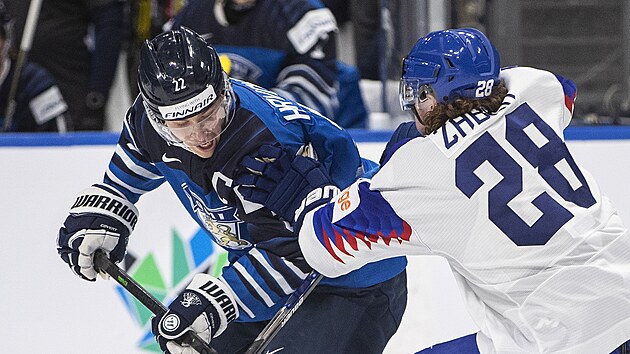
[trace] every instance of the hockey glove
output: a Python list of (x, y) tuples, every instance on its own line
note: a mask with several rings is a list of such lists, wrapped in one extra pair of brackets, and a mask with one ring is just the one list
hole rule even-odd
[(185, 333), (191, 329), (202, 339), (209, 343), (213, 337), (220, 335), (226, 328), (229, 322), (237, 318), (239, 314), (238, 309), (230, 291), (222, 281), (203, 272), (195, 275), (191, 282), (184, 290), (171, 304), (167, 313), (160, 318), (156, 317), (152, 318), (152, 331), (161, 349), (166, 353), (176, 354), (183, 353), (197, 353), (190, 347), (181, 345), (176, 342)]
[(262, 145), (255, 154), (243, 158), (240, 165), (245, 168), (236, 174), (235, 180), (239, 191), (246, 200), (263, 205), (294, 226), (294, 230), (300, 228), (305, 212), (329, 201), (339, 190), (332, 181), (323, 165), (314, 159), (295, 154), (288, 149), (270, 145)]
[(128, 238), (136, 223), (138, 212), (136, 207), (123, 196), (111, 188), (103, 185), (95, 185), (81, 192), (70, 210), (70, 214), (65, 221), (63, 226), (59, 231), (57, 242), (57, 250), (63, 261), (69, 265), (73, 272), (83, 279), (90, 281), (95, 281), (97, 273), (93, 264), (93, 255), (96, 250), (103, 249), (113, 262), (120, 262), (125, 255)]

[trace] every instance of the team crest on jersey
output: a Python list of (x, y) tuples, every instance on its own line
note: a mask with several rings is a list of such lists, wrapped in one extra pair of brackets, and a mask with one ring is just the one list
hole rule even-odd
[(236, 209), (231, 207), (225, 206), (213, 209), (208, 207), (200, 196), (193, 192), (187, 184), (183, 182), (182, 188), (188, 198), (192, 208), (205, 228), (211, 235), (214, 239), (216, 243), (225, 248), (235, 250), (240, 250), (248, 248), (252, 245), (248, 240), (241, 239), (241, 227), (244, 227), (244, 223), (236, 215)]

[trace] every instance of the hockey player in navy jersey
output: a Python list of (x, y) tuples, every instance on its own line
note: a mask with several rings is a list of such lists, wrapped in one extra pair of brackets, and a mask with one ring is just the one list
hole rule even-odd
[[(65, 132), (71, 128), (66, 118), (68, 107), (52, 75), (42, 67), (34, 63), (26, 61), (22, 66), (15, 91), (11, 93), (11, 89), (16, 71), (16, 60), (11, 59), (9, 55), (12, 42), (13, 21), (12, 17), (8, 12), (3, 1), (0, 1), (0, 131), (11, 132)], [(8, 120), (6, 114), (11, 115)], [(7, 109), (10, 104), (11, 108)]]
[[(436, 31), (420, 39), (404, 60), (399, 94), (402, 108), (413, 113), (417, 130), (425, 136), (406, 138), (404, 129), (387, 152), (382, 167), (371, 179), (360, 179), (327, 203), (318, 190), (330, 184), (321, 177), (325, 173), (317, 161), (300, 156), (295, 157), (275, 147), (265, 146), (241, 163), (252, 170), (235, 178), (245, 199), (266, 205), (284, 218), (292, 218), (299, 231), (299, 244), (309, 266), (332, 278), (381, 260), (402, 255), (440, 255), (448, 260), (471, 315), (480, 332), (426, 349), (420, 353), (610, 353), (630, 337), (630, 234), (608, 199), (602, 196), (595, 180), (577, 164), (564, 142), (563, 131), (571, 120), (577, 88), (571, 81), (549, 72), (527, 67), (500, 68), (499, 54), (483, 33), (473, 28)], [(291, 164), (309, 165), (323, 173), (304, 177), (301, 183), (316, 186), (312, 191), (300, 191), (278, 182)], [(306, 198), (299, 208), (283, 208), (278, 202), (289, 195), (294, 199)]]
[(231, 77), (258, 84), (283, 96), (301, 103), (318, 111), (344, 128), (365, 128), (367, 123), (367, 113), (358, 84), (360, 76), (357, 69), (337, 60), (336, 38), (338, 29), (333, 14), (318, 1), (306, 0), (191, 0), (165, 27), (185, 26), (194, 30), (210, 41), (220, 54), (225, 69)]
[[(128, 112), (118, 145), (101, 184), (94, 185), (81, 193), (59, 233), (58, 250), (61, 257), (80, 278), (94, 281), (97, 275), (92, 263), (92, 255), (96, 249), (104, 249), (115, 262), (122, 260), (130, 234), (137, 220), (138, 212), (134, 204), (143, 195), (167, 181), (194, 219), (217, 243), (228, 251), (230, 263), (218, 279), (205, 274), (197, 274), (188, 286), (172, 304), (167, 316), (153, 319), (153, 330), (161, 349), (178, 354), (181, 349), (173, 340), (192, 327), (220, 353), (239, 353), (246, 349), (310, 270), (301, 256), (290, 225), (263, 207), (243, 200), (235, 187), (233, 176), (240, 168), (239, 161), (265, 143), (285, 147), (294, 153), (317, 157), (338, 187), (345, 188), (374, 164), (360, 158), (357, 148), (348, 133), (316, 112), (254, 84), (229, 78), (222, 69), (217, 52), (192, 30), (182, 27), (146, 42), (142, 49), (139, 70), (140, 95)], [(280, 348), (287, 353), (380, 353), (399, 325), (406, 303), (406, 259), (402, 257), (371, 265), (340, 278), (323, 280), (270, 344), (270, 352)], [(175, 332), (163, 318), (176, 316), (183, 322)], [(183, 307), (182, 298), (197, 300), (203, 306)], [(295, 173), (310, 173), (307, 169)]]

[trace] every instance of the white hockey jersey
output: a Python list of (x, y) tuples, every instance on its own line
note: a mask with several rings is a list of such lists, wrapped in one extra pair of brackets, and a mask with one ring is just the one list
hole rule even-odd
[(308, 263), (327, 277), (339, 276), (375, 260), (402, 255), (441, 255), (447, 259), (464, 295), (470, 314), (480, 329), (476, 339), (481, 353), (609, 353), (630, 337), (630, 235), (608, 199), (602, 196), (592, 176), (578, 166), (565, 145), (562, 132), (571, 119), (575, 89), (573, 82), (548, 72), (531, 68), (520, 67), (502, 70), (501, 76), (510, 91), (496, 114), (474, 112), (452, 120), (429, 137), (412, 139), (397, 149), (372, 180), (360, 180), (342, 192), (330, 203), (308, 214), (299, 235), (299, 242)]

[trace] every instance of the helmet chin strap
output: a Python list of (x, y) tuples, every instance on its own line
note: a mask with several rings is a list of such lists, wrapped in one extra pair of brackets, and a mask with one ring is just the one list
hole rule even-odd
[(417, 110), (415, 103), (411, 108), (413, 112), (415, 117), (420, 123), (425, 124), (422, 121), (422, 120), (418, 111)]
[(417, 109), (415, 104), (411, 107), (412, 110), (416, 120), (421, 124), (423, 128), (422, 131), (419, 131), (420, 134), (425, 135), (425, 128), (426, 126), (421, 117)]
[[(413, 113), (415, 118), (422, 126), (426, 128), (427, 124), (425, 123), (421, 114), (418, 110), (417, 105), (420, 103), (416, 103), (410, 107)], [(423, 113), (426, 115), (430, 112), (436, 107), (436, 103), (432, 101), (430, 108)], [(424, 130), (420, 133), (425, 134)]]
[[(421, 124), (426, 125), (424, 121), (423, 122), (423, 118), (417, 108), (415, 103), (411, 108), (416, 118)], [(435, 108), (435, 105), (433, 103), (430, 108), (425, 114), (431, 111)]]

